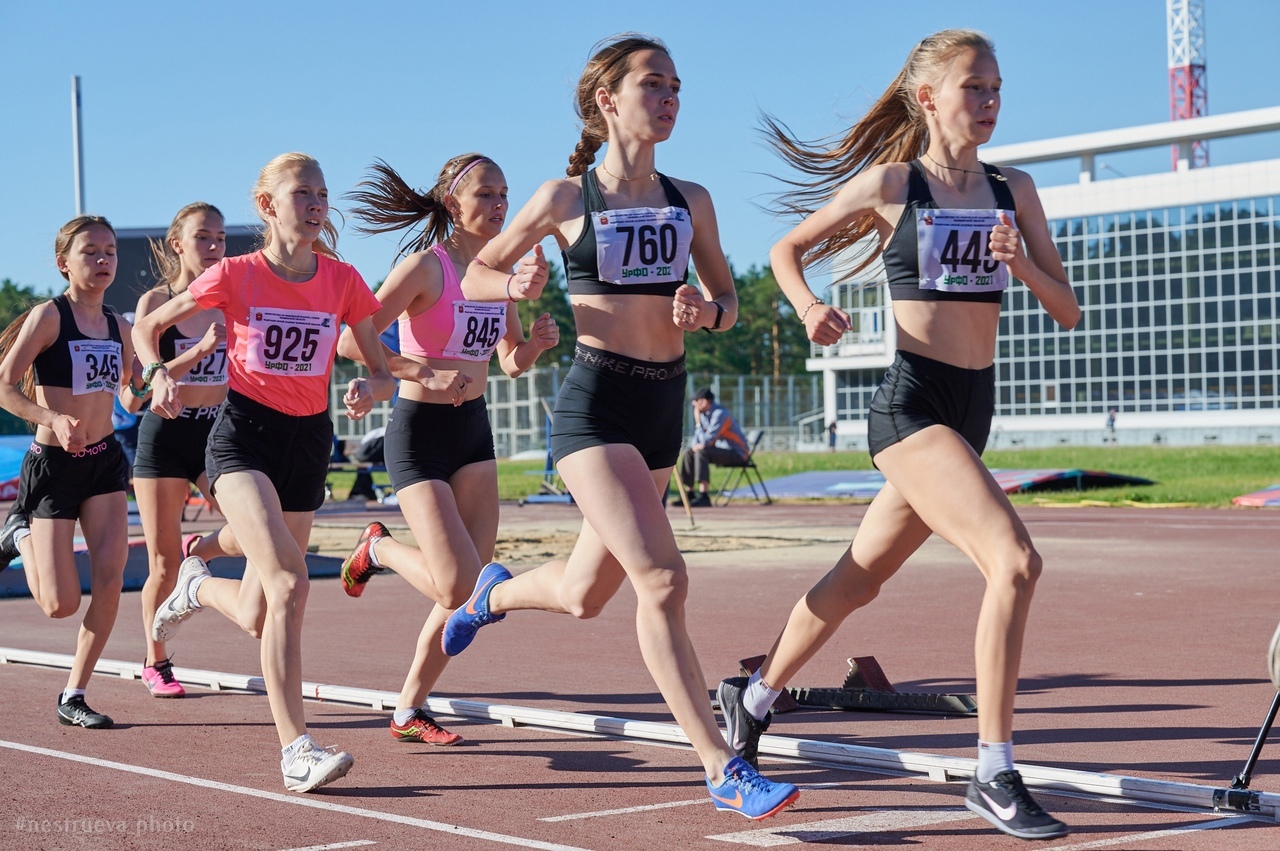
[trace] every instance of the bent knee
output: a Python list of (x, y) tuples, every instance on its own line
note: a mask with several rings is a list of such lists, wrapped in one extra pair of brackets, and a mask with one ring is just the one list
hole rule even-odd
[(1043, 570), (1043, 558), (1033, 546), (1012, 554), (1000, 561), (992, 572), (992, 581), (1001, 585), (1009, 586), (1018, 591), (1033, 589)]
[(80, 603), (80, 596), (74, 598), (58, 599), (46, 601), (41, 601), (40, 605), (45, 615), (53, 619), (64, 619), (72, 616), (77, 613)]
[(665, 610), (679, 609), (683, 607), (688, 595), (688, 581), (687, 572), (682, 568), (677, 570), (672, 569), (656, 570), (639, 582), (634, 583), (640, 604), (652, 606)]

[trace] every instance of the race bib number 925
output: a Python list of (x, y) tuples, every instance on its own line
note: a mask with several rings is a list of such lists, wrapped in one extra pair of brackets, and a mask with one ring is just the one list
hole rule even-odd
[(945, 292), (982, 292), (1003, 291), (1008, 287), (1010, 278), (1007, 266), (992, 258), (990, 246), (991, 231), (999, 222), (999, 209), (919, 209), (917, 213), (917, 239), (920, 288)]
[(324, 312), (251, 307), (249, 314), (247, 366), (250, 371), (289, 377), (306, 377), (324, 374), (332, 356), (338, 333), (336, 314)]

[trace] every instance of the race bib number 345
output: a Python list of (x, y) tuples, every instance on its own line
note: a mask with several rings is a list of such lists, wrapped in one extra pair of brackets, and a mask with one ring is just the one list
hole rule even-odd
[(683, 279), (686, 270), (693, 230), (688, 211), (679, 207), (643, 208), (597, 211), (590, 214), (596, 240), (599, 280), (621, 285), (670, 282)]
[(991, 231), (998, 222), (999, 209), (922, 209), (917, 211), (917, 239), (921, 289), (949, 292), (989, 292), (1006, 290), (1010, 279), (1007, 266), (992, 258), (990, 246)]
[(114, 393), (118, 391), (121, 372), (121, 344), (110, 340), (81, 340), (69, 341), (72, 371), (72, 395), (80, 395), (96, 392), (105, 392)]
[(331, 360), (338, 333), (336, 314), (322, 312), (265, 308), (250, 308), (246, 367), (253, 372), (291, 377), (306, 377), (324, 374), (327, 363)]

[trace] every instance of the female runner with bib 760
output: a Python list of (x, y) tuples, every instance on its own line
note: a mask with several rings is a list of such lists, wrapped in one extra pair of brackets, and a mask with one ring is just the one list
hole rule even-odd
[(1071, 329), (1080, 317), (1031, 178), (1017, 170), (1002, 171), (979, 162), (976, 149), (990, 139), (999, 113), (1001, 80), (992, 42), (973, 30), (947, 30), (926, 38), (913, 49), (902, 72), (865, 117), (831, 150), (809, 148), (793, 140), (780, 125), (767, 121), (775, 146), (787, 161), (813, 177), (783, 199), (783, 207), (809, 216), (771, 250), (772, 269), (814, 343), (834, 345), (851, 326), (847, 313), (816, 298), (804, 276), (805, 264), (829, 259), (865, 238), (875, 240), (862, 265), (883, 256), (900, 348), (869, 408), (868, 439), (872, 459), (888, 481), (870, 505), (850, 547), (830, 572), (794, 607), (784, 631), (755, 675), (723, 682), (718, 693), (734, 743), (752, 756), (774, 697), (851, 613), (876, 598), (880, 588), (935, 531), (974, 561), (987, 581), (975, 641), (980, 759), (965, 804), (1004, 832), (1026, 839), (1065, 835), (1067, 826), (1043, 811), (1028, 793), (1012, 761), (1012, 717), (1024, 631), (1041, 560), (1023, 524), (981, 460), (994, 409), (994, 352), (1003, 291), (1018, 277), (1054, 320)]
[[(728, 329), (737, 318), (737, 298), (722, 250), (711, 195), (699, 184), (671, 179), (655, 171), (655, 146), (671, 136), (679, 109), (680, 80), (665, 45), (653, 38), (629, 34), (606, 41), (590, 59), (577, 87), (577, 107), (584, 126), (565, 178), (546, 182), (505, 231), (482, 250), (462, 281), (467, 297), (491, 300), (537, 298), (547, 278), (539, 242), (550, 235), (561, 245), (578, 337), (574, 362), (561, 386), (553, 416), (551, 450), (557, 467), (585, 518), (570, 559), (549, 563), (514, 578), (499, 564), (486, 567), (470, 600), (449, 618), (442, 641), (450, 656), (467, 647), (478, 628), (520, 608), (596, 616), (628, 577), (638, 597), (637, 630), (644, 661), (668, 706), (700, 757), (714, 806), (755, 819), (769, 817), (792, 803), (800, 794), (793, 784), (770, 782), (726, 747), (706, 696), (706, 683), (684, 621), (688, 575), (662, 502), (681, 445), (685, 390), (684, 333)], [(702, 289), (686, 282), (690, 256), (696, 263)], [(597, 169), (588, 169), (604, 142), (608, 151)], [(513, 276), (502, 273), (532, 248)]]
[(165, 329), (205, 309), (220, 309), (226, 319), (229, 391), (208, 439), (206, 465), (211, 488), (257, 581), (212, 578), (199, 555), (183, 560), (174, 592), (160, 605), (152, 628), (155, 640), (169, 640), (182, 622), (204, 607), (213, 607), (246, 630), (260, 635), (262, 672), (282, 749), (281, 767), (286, 788), (304, 793), (345, 775), (354, 762), (349, 753), (315, 744), (307, 733), (302, 695), (301, 632), (309, 585), (305, 553), (315, 510), (322, 504), (334, 430), (328, 410), (329, 379), (341, 322), (350, 325), (372, 375), (352, 381), (343, 401), (352, 420), (365, 416), (376, 399), (389, 400), (395, 388), (371, 319), (379, 304), (354, 268), (337, 259), (325, 179), (317, 162), (305, 154), (283, 154), (264, 166), (251, 196), (265, 227), (261, 251), (223, 260), (200, 275), (188, 289), (143, 318), (134, 332), (147, 381), (153, 386), (153, 411), (172, 418), (182, 412), (178, 386), (159, 359), (158, 339)]

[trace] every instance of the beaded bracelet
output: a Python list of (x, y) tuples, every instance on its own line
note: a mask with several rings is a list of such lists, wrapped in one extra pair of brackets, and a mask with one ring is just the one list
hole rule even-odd
[(807, 314), (812, 307), (824, 303), (821, 299), (816, 299), (805, 307), (805, 308), (800, 314), (800, 321), (803, 323)]

